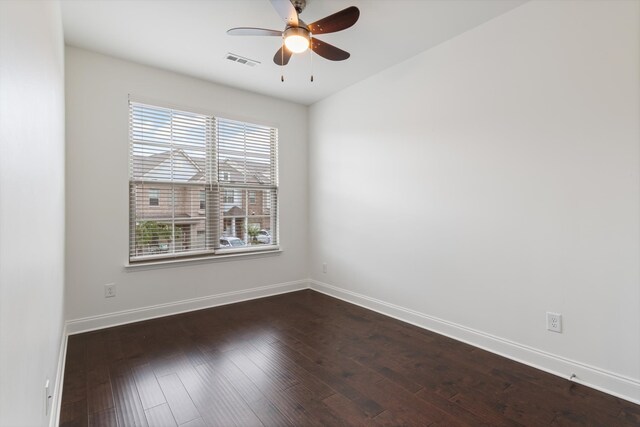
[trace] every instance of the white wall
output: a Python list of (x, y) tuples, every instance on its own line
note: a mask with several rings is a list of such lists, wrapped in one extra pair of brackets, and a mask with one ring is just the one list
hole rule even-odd
[(46, 425), (44, 390), (45, 379), (49, 378), (54, 389), (63, 326), (64, 260), (64, 50), (59, 3), (53, 2), (1, 1), (0, 6), (0, 425), (12, 427)]
[[(241, 91), (67, 46), (66, 53), (67, 151), (67, 319), (71, 320), (158, 305), (306, 279), (307, 275), (307, 107)], [(280, 195), (280, 241), (283, 252), (279, 255), (232, 261), (220, 261), (157, 269), (133, 270), (124, 268), (128, 255), (128, 95), (212, 113), (225, 117), (279, 127)], [(117, 297), (105, 299), (103, 285), (116, 282)], [(150, 313), (139, 313), (125, 319), (129, 320), (145, 316)], [(114, 317), (97, 326), (124, 319)]]
[[(553, 371), (552, 362), (582, 368), (583, 381), (640, 401), (640, 149), (640, 41), (640, 1), (533, 1), (314, 105), (310, 111), (310, 278), (338, 289), (337, 293), (367, 303), (369, 297), (420, 313), (426, 324), (440, 325), (454, 335), (489, 346), (508, 344), (502, 352)], [(562, 312), (565, 331), (560, 335), (545, 330), (545, 311)], [(467, 336), (464, 327), (478, 331)], [(322, 262), (327, 262), (327, 273), (322, 273)]]

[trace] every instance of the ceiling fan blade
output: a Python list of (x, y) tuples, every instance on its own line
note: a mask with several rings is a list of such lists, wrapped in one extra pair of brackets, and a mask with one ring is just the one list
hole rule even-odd
[(282, 32), (280, 31), (268, 29), (247, 27), (238, 27), (227, 30), (227, 34), (237, 36), (282, 36)]
[(276, 64), (281, 66), (286, 65), (287, 65), (292, 55), (292, 52), (287, 49), (283, 46), (282, 46), (275, 54), (273, 59)]
[(358, 8), (354, 6), (352, 6), (328, 16), (313, 23), (308, 25), (309, 29), (312, 34), (325, 34), (340, 31), (348, 28), (355, 24), (360, 16), (360, 12)]
[(293, 5), (290, 0), (269, 0), (278, 14), (288, 25), (296, 27), (298, 26), (298, 13)]
[(326, 59), (334, 61), (340, 61), (348, 59), (351, 55), (349, 53), (327, 43), (315, 38), (313, 38), (311, 42), (311, 46), (312, 50), (318, 54)]

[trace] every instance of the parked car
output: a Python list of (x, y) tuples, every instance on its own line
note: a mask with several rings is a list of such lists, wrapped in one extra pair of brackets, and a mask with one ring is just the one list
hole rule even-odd
[(224, 248), (239, 247), (246, 246), (246, 243), (242, 240), (236, 237), (223, 237), (221, 238), (220, 239), (220, 247)]
[(270, 244), (271, 242), (271, 236), (269, 231), (264, 229), (259, 231), (258, 235), (256, 237), (258, 243), (265, 244)]
[(167, 243), (160, 243), (154, 246), (153, 246), (149, 249), (149, 253), (153, 254), (160, 253), (165, 253), (169, 251), (169, 244)]

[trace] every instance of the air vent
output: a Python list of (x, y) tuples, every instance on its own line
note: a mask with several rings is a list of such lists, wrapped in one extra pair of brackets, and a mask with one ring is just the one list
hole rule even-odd
[(243, 57), (232, 53), (228, 53), (225, 58), (231, 61), (246, 65), (252, 67), (256, 66), (260, 64), (260, 62)]

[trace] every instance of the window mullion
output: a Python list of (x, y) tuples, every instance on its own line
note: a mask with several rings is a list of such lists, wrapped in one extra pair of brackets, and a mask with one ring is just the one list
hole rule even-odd
[(206, 211), (207, 245), (207, 249), (214, 251), (219, 246), (220, 230), (219, 221), (218, 217), (220, 212), (220, 189), (218, 183), (217, 133), (217, 119), (212, 116), (208, 118), (207, 146), (207, 171), (208, 175), (207, 182), (207, 207)]
[(172, 253), (175, 254), (176, 252), (176, 244), (175, 221), (175, 201), (176, 203), (175, 193), (174, 172), (175, 164), (174, 151), (175, 153), (174, 138), (174, 117), (173, 112), (171, 112), (170, 127), (170, 170), (171, 192), (171, 203), (172, 213), (171, 217), (172, 219), (171, 223), (172, 247)]

